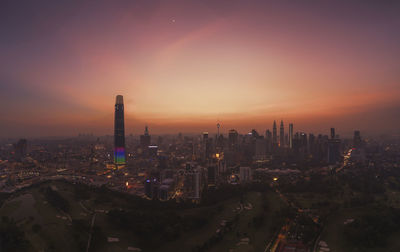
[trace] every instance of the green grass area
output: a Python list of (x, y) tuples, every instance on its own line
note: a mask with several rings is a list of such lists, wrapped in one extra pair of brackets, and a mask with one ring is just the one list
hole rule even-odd
[[(332, 215), (328, 219), (324, 227), (320, 240), (327, 242), (331, 252), (339, 252), (343, 251), (356, 252), (363, 252), (396, 251), (400, 251), (400, 232), (396, 232), (389, 235), (386, 242), (385, 246), (381, 247), (378, 246), (373, 248), (360, 247), (356, 247), (351, 244), (346, 236), (345, 230), (346, 226), (344, 222), (349, 219), (354, 219), (356, 220), (361, 218), (361, 216), (368, 214), (378, 215), (379, 217), (379, 212), (376, 212), (373, 208), (366, 206), (368, 207), (360, 207), (347, 209), (343, 209)], [(365, 230), (360, 230), (360, 232), (365, 232)]]
[[(216, 207), (223, 206), (223, 210), (214, 216), (205, 227), (199, 230), (183, 235), (180, 239), (165, 246), (159, 251), (176, 251), (177, 246), (183, 251), (190, 251), (197, 246), (199, 247), (209, 240), (212, 236), (216, 234), (216, 230), (221, 228), (220, 224), (222, 220), (233, 221), (232, 229), (224, 234), (222, 239), (206, 249), (204, 251), (227, 251), (231, 249), (233, 251), (263, 251), (266, 245), (272, 238), (277, 229), (281, 226), (283, 219), (277, 218), (279, 211), (283, 205), (278, 195), (272, 192), (249, 192), (244, 196), (242, 201), (245, 206), (249, 206), (250, 202), (252, 209), (244, 209), (239, 213), (237, 209), (240, 204), (240, 199), (237, 198), (222, 202)], [(244, 238), (250, 238), (249, 244), (236, 245)], [(262, 223), (254, 224), (253, 218), (263, 216)]]
[(387, 197), (387, 204), (396, 208), (400, 208), (400, 193), (399, 191), (391, 190), (387, 190), (385, 194)]
[[(26, 239), (30, 242), (33, 251), (79, 251), (78, 239), (72, 235), (72, 224), (69, 218), (63, 219), (62, 217), (66, 218), (66, 214), (58, 210), (49, 204), (44, 196), (42, 190), (48, 184), (37, 187), (30, 188), (19, 192), (5, 202), (0, 210), (0, 216), (7, 216), (16, 220), (19, 227), (24, 231)], [(62, 195), (67, 195), (68, 188), (62, 188), (63, 182), (56, 182), (55, 184), (60, 187)], [(82, 230), (74, 233), (82, 237), (87, 234)], [(80, 219), (79, 215), (72, 211), (74, 219)]]
[[(227, 251), (227, 248), (232, 249), (235, 251), (263, 251), (266, 245), (272, 238), (277, 229), (282, 225), (283, 219), (281, 218), (277, 218), (278, 213), (283, 205), (278, 195), (274, 193), (265, 193), (265, 197), (259, 192), (252, 192), (247, 195), (244, 202), (248, 202), (253, 205), (253, 209), (249, 210), (245, 210), (239, 215), (238, 222), (234, 230), (226, 235), (221, 243), (210, 251)], [(243, 244), (238, 246), (236, 245), (244, 238), (248, 238), (251, 240), (247, 246)], [(262, 215), (262, 223), (256, 224), (254, 221), (254, 217), (258, 217)], [(266, 208), (265, 210), (263, 201), (267, 201), (265, 203)], [(257, 218), (256, 222), (260, 220)]]
[[(0, 216), (9, 216), (15, 220), (20, 229), (24, 231), (26, 239), (30, 242), (32, 251), (85, 251), (89, 235), (90, 224), (92, 220), (93, 212), (97, 209), (93, 233), (93, 238), (91, 244), (91, 251), (127, 251), (127, 247), (140, 247), (145, 251), (191, 251), (195, 248), (203, 245), (213, 237), (220, 226), (221, 221), (225, 220), (232, 223), (231, 229), (225, 232), (221, 239), (202, 251), (227, 251), (232, 248), (236, 251), (262, 251), (270, 240), (283, 221), (283, 217), (279, 215), (280, 210), (284, 205), (277, 194), (273, 192), (259, 192), (251, 191), (234, 196), (226, 200), (208, 206), (194, 207), (189, 206), (183, 207), (177, 206), (173, 203), (158, 203), (140, 199), (132, 196), (105, 190), (104, 192), (81, 185), (75, 185), (62, 181), (54, 181), (27, 188), (15, 193), (5, 201), (0, 210)], [(190, 228), (179, 232), (177, 239), (163, 242), (160, 248), (144, 248), (139, 236), (132, 232), (117, 225), (107, 212), (113, 209), (121, 209), (125, 211), (131, 211), (137, 209), (150, 209), (157, 206), (157, 212), (164, 213), (175, 213), (183, 220), (193, 220), (190, 218), (207, 216), (205, 223), (197, 228)], [(48, 186), (69, 203), (67, 212), (62, 211), (53, 202), (49, 202), (46, 193)], [(235, 246), (243, 238), (250, 238), (249, 245)], [(107, 243), (107, 237), (119, 238), (119, 242)], [(237, 210), (241, 203), (245, 206), (251, 205), (251, 209)]]

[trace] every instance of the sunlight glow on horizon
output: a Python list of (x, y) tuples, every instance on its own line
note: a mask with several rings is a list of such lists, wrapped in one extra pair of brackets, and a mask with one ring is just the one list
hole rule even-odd
[[(195, 131), (208, 123), (212, 129), (217, 120), (225, 121), (229, 127), (240, 128), (259, 127), (270, 128), (271, 120), (283, 118), (299, 122), (306, 129), (329, 127), (333, 124), (346, 129), (363, 128), (375, 130), (381, 126), (397, 130), (400, 120), (394, 116), (400, 107), (400, 80), (398, 74), (400, 36), (394, 32), (400, 19), (390, 7), (381, 15), (372, 11), (373, 7), (355, 5), (331, 10), (342, 15), (342, 21), (328, 14), (329, 4), (310, 8), (294, 4), (279, 4), (267, 6), (262, 3), (245, 5), (233, 4), (227, 8), (205, 3), (168, 4), (162, 2), (137, 5), (132, 3), (124, 9), (114, 3), (106, 2), (89, 11), (94, 6), (72, 6), (57, 17), (52, 11), (48, 18), (29, 17), (20, 24), (11, 22), (14, 26), (8, 37), (25, 43), (0, 43), (0, 53), (6, 56), (0, 61), (2, 78), (0, 86), (1, 106), (9, 108), (0, 112), (4, 122), (0, 136), (27, 134), (33, 135), (74, 133), (86, 130), (102, 133), (109, 132), (115, 94), (124, 95), (128, 125), (138, 125), (131, 132), (141, 132), (143, 123), (154, 124), (157, 132)], [(14, 124), (23, 125), (28, 131), (22, 130)], [(359, 17), (351, 16), (357, 10)]]

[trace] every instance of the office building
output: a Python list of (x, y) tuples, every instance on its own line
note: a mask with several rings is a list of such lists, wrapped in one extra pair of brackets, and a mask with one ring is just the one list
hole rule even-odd
[(353, 143), (353, 147), (356, 148), (360, 148), (362, 145), (362, 141), (361, 137), (360, 132), (361, 131), (357, 130), (355, 131), (354, 132)]
[(151, 137), (149, 133), (148, 127), (146, 124), (144, 134), (140, 136), (140, 143), (141, 147), (143, 150), (147, 150), (148, 146), (149, 147), (151, 143)]
[(193, 199), (195, 200), (200, 199), (200, 192), (201, 180), (200, 173), (198, 170), (194, 169), (185, 172), (185, 176), (184, 185), (185, 191), (187, 198)]
[(293, 123), (290, 123), (289, 126), (289, 148), (291, 148), (292, 150), (293, 146)]
[(327, 158), (328, 164), (332, 164), (331, 165), (335, 164), (340, 161), (341, 156), (340, 153), (340, 146), (341, 142), (340, 139), (337, 138), (335, 132), (335, 128), (331, 128), (331, 137), (328, 141), (328, 156)]
[(235, 149), (236, 146), (238, 142), (238, 132), (236, 130), (232, 129), (229, 132), (228, 136), (228, 140), (229, 148), (231, 149)]
[(280, 127), (280, 136), (279, 134), (280, 139), (279, 143), (280, 147), (285, 147), (285, 142), (284, 127), (283, 120), (281, 120)]
[(273, 148), (274, 146), (275, 148), (278, 144), (277, 133), (277, 129), (276, 122), (274, 119), (273, 126), (272, 141)]
[(208, 186), (211, 187), (216, 185), (217, 175), (217, 167), (213, 165), (211, 166), (209, 166), (207, 170), (207, 174)]

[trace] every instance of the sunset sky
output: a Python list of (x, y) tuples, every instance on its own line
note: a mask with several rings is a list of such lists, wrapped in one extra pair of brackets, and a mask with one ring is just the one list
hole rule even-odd
[(295, 131), (326, 133), (330, 127), (336, 127), (339, 134), (348, 135), (356, 128), (367, 134), (389, 133), (400, 134), (400, 1), (207, 1), (166, 1), (63, 1), (1, 1), (0, 9), (0, 137), (21, 137), (75, 135), (79, 133), (113, 134), (113, 112), (116, 94), (124, 95), (127, 134), (143, 132), (145, 123), (149, 125), (151, 133), (165, 133), (215, 131), (218, 120), (224, 133), (233, 127), (243, 134), (254, 128), (263, 134), (271, 126), (274, 120), (294, 123)]

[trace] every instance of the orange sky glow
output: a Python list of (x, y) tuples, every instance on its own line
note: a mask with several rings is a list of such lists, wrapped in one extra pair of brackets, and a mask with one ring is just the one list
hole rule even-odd
[[(1, 61), (0, 98), (1, 112), (0, 136), (23, 136), (74, 135), (79, 133), (112, 134), (114, 101), (117, 94), (124, 95), (127, 133), (140, 134), (147, 123), (152, 133), (164, 133), (216, 131), (216, 123), (221, 122), (223, 133), (234, 127), (243, 133), (255, 128), (262, 133), (272, 126), (273, 120), (284, 120), (286, 125), (293, 121), (296, 130), (319, 133), (328, 131), (329, 127), (336, 127), (344, 134), (350, 134), (355, 128), (371, 132), (386, 131), (397, 134), (400, 129), (400, 62), (399, 5), (387, 6), (377, 11), (372, 3), (358, 4), (341, 4), (334, 8), (328, 4), (299, 4), (293, 3), (269, 4), (259, 1), (248, 4), (237, 1), (220, 1), (226, 4), (218, 4), (211, 1), (186, 2), (178, 1), (151, 1), (147, 3), (119, 3), (106, 1), (94, 6), (87, 4), (59, 6), (55, 4), (41, 11), (37, 6), (1, 17), (7, 38), (0, 45)], [(24, 16), (20, 23), (15, 20)]]

